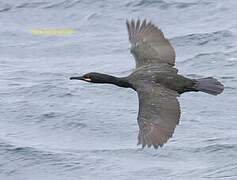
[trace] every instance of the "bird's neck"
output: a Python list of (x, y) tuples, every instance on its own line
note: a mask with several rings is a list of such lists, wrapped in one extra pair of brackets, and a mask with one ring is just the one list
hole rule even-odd
[(112, 84), (120, 87), (129, 88), (133, 88), (131, 83), (130, 83), (126, 77), (117, 77), (110, 75), (103, 74), (103, 77), (101, 78), (100, 79), (97, 83), (101, 83)]
[(128, 81), (128, 79), (124, 77), (120, 78), (118, 77), (114, 77), (115, 79), (114, 83), (111, 83), (120, 87), (129, 88), (133, 88), (132, 84)]

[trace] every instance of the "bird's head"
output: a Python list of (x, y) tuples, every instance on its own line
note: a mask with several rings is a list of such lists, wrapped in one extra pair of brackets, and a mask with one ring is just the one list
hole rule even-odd
[(109, 76), (104, 74), (92, 72), (91, 73), (87, 73), (82, 76), (78, 76), (70, 77), (70, 80), (80, 80), (93, 83), (101, 83), (106, 82), (109, 78)]

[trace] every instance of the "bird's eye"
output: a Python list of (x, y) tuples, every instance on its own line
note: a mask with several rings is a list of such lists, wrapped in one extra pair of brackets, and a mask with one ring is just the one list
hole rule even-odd
[(90, 79), (91, 77), (89, 75), (85, 75), (84, 78), (86, 78)]

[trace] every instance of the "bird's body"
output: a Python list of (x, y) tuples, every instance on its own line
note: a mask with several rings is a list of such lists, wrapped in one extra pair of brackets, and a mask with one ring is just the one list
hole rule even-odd
[(131, 51), (136, 61), (136, 68), (129, 76), (121, 78), (99, 73), (90, 73), (86, 74), (81, 77), (72, 77), (69, 79), (77, 79), (94, 83), (107, 83), (116, 85), (120, 87), (131, 88), (137, 92), (139, 101), (138, 122), (139, 127), (138, 140), (138, 144), (142, 144), (142, 148), (146, 146), (157, 148), (167, 142), (172, 135), (176, 126), (179, 122), (180, 116), (180, 106), (177, 98), (180, 94), (191, 91), (200, 91), (215, 95), (219, 94), (223, 91), (224, 87), (221, 83), (214, 78), (211, 77), (198, 79), (191, 79), (178, 74), (178, 70), (174, 67), (175, 63), (175, 52), (169, 41), (164, 36), (161, 30), (154, 26), (151, 22), (147, 23), (145, 19), (142, 23), (139, 19), (137, 22), (133, 21), (127, 23), (127, 27), (129, 36), (129, 40), (131, 43)]
[(143, 66), (137, 69), (130, 75), (128, 77), (129, 82), (133, 85), (135, 89), (139, 89), (142, 86), (155, 83), (156, 84), (172, 90), (176, 91), (180, 94), (181, 94), (188, 91), (194, 91), (193, 87), (195, 83), (194, 80), (185, 77), (181, 75), (177, 74), (177, 69), (174, 68), (166, 65), (167, 64), (159, 65), (151, 65)]

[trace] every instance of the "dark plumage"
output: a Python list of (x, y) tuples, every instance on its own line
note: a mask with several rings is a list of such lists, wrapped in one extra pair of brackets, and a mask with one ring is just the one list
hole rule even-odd
[(136, 69), (127, 77), (120, 78), (109, 75), (98, 73), (88, 73), (81, 77), (72, 77), (69, 79), (76, 79), (94, 83), (105, 83), (114, 84), (121, 87), (131, 88), (137, 92), (139, 100), (138, 125), (139, 125), (138, 144), (142, 144), (142, 147), (148, 146), (149, 147), (153, 146), (156, 150), (159, 146), (163, 146), (173, 134), (174, 130), (180, 119), (180, 106), (177, 98), (180, 94), (191, 91), (200, 91), (215, 95), (219, 94), (224, 90), (224, 86), (215, 79), (211, 77), (199, 79), (190, 79), (178, 74), (177, 68), (174, 68), (175, 62), (175, 53), (174, 49), (168, 40), (164, 36), (161, 30), (150, 22), (137, 20), (136, 23), (133, 19), (131, 22), (126, 21), (129, 38), (131, 45), (131, 51), (136, 61)]

